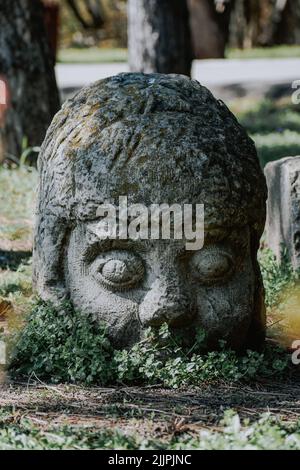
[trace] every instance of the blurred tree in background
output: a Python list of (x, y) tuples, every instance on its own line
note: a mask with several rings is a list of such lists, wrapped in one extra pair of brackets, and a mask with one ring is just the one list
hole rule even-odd
[[(300, 0), (234, 0), (234, 7), (232, 11), (230, 30), (230, 45), (242, 48), (248, 48), (256, 46), (271, 46), (281, 44), (300, 44)], [(225, 0), (230, 2), (233, 0)]]
[(40, 0), (1, 0), (0, 5), (0, 76), (5, 79), (10, 97), (9, 105), (4, 117), (1, 121), (0, 138), (1, 160), (7, 157), (11, 159), (18, 158), (21, 154), (25, 142), (30, 146), (37, 146), (41, 144), (53, 116), (59, 108), (59, 98), (54, 71), (54, 65), (43, 21), (43, 6)]
[(283, 44), (300, 44), (300, 0), (189, 0), (190, 16), (195, 58), (199, 59), (208, 58), (221, 58), (225, 56), (226, 46), (241, 48), (262, 47)]
[(128, 0), (128, 35), (129, 57), (129, 64), (132, 71), (151, 73), (151, 72), (168, 73), (176, 73), (190, 75), (192, 58), (192, 49), (189, 22), (189, 14), (186, 0)]
[[(148, 34), (147, 41), (151, 40), (148, 29), (154, 27), (152, 38), (157, 32), (160, 39), (146, 46), (148, 50), (148, 57), (150, 48), (160, 46), (169, 48), (173, 57), (176, 53), (174, 48), (178, 49), (178, 55), (183, 54), (183, 43), (185, 48), (191, 47), (187, 35), (186, 2), (188, 5), (194, 58), (224, 58), (227, 46), (241, 48), (262, 47), (283, 44), (300, 44), (300, 0), (160, 0), (57, 0), (61, 8), (61, 46), (66, 47), (87, 47), (91, 46), (112, 47), (127, 47), (127, 24), (126, 3), (128, 3), (128, 11), (131, 12), (128, 28), (130, 36), (143, 43), (139, 46), (134, 39), (130, 46), (134, 46), (134, 50), (130, 57), (130, 62), (135, 69), (141, 69), (141, 65), (133, 62), (139, 60), (135, 55), (144, 47), (146, 39), (138, 31)], [(175, 11), (179, 12), (182, 18), (176, 17)], [(166, 34), (157, 31), (165, 30)]]
[(101, 29), (105, 23), (104, 16), (103, 5), (101, 0), (86, 0), (85, 3), (86, 11), (89, 15), (89, 19), (86, 19), (80, 8), (80, 3), (76, 0), (65, 0), (84, 29)]
[(127, 47), (127, 29), (126, 0), (57, 0), (60, 10), (61, 21), (60, 22), (60, 42), (62, 47), (89, 47), (94, 46), (123, 47)]
[(225, 50), (229, 40), (231, 15), (235, 4), (235, 0), (226, 1), (202, 0), (189, 0), (190, 17), (190, 21), (193, 41), (194, 57), (199, 59), (212, 58), (225, 58)]

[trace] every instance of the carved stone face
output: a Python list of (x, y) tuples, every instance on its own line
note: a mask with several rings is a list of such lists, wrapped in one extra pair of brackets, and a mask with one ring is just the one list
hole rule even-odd
[[(257, 260), (257, 249), (265, 218), (266, 187), (253, 143), (227, 108), (196, 82), (180, 76), (126, 74), (99, 82), (84, 90), (71, 102), (67, 103), (53, 121), (42, 149), (39, 162), (40, 180), (34, 254), (34, 282), (42, 299), (59, 302), (67, 296), (79, 311), (106, 323), (110, 338), (117, 347), (130, 346), (141, 338), (146, 327), (168, 323), (170, 327), (185, 332), (190, 341), (199, 326), (206, 331), (209, 346), (214, 348), (222, 338), (235, 348), (258, 345), (264, 335), (265, 323), (261, 277)], [(186, 251), (186, 240), (100, 240), (93, 228), (97, 220), (97, 207), (105, 201), (117, 201), (120, 196), (127, 196), (130, 204), (143, 203), (147, 208), (152, 204), (204, 204), (205, 220), (205, 246), (199, 251)]]
[(198, 251), (186, 251), (185, 240), (99, 240), (93, 230), (94, 223), (82, 223), (75, 228), (70, 237), (66, 265), (66, 269), (71, 298), (76, 308), (83, 313), (92, 315), (108, 325), (108, 333), (117, 346), (128, 346), (140, 339), (144, 328), (150, 326), (158, 326), (166, 322), (173, 328), (185, 329), (192, 340), (192, 334), (199, 326), (206, 331), (210, 344), (215, 344), (221, 338), (225, 339), (233, 346), (238, 348), (245, 343), (252, 318), (255, 284), (255, 275), (251, 259), (249, 231), (247, 227), (235, 232), (218, 231), (217, 236), (209, 235), (204, 247)]

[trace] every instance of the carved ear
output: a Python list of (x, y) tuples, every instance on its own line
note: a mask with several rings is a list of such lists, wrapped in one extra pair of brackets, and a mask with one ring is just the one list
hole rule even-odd
[(33, 264), (34, 268), (33, 275), (33, 286), (43, 300), (50, 301), (55, 304), (59, 304), (68, 297), (68, 292), (65, 285), (64, 273), (65, 253), (65, 245), (69, 231), (68, 226), (65, 220), (60, 219), (56, 216), (47, 214), (47, 216), (43, 215), (38, 216), (36, 219), (34, 243), (33, 256)]

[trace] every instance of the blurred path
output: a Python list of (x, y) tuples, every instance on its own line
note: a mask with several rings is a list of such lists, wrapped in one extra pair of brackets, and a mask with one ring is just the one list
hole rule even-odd
[(194, 61), (192, 73), (193, 77), (200, 81), (205, 85), (227, 85), (237, 83), (259, 82), (272, 83), (289, 82), (300, 78), (300, 59), (260, 59), (238, 60), (228, 60), (214, 60)]
[[(212, 60), (194, 61), (192, 72), (192, 76), (209, 88), (218, 94), (225, 95), (227, 98), (252, 94), (261, 95), (268, 93), (273, 86), (277, 87), (281, 85), (291, 90), (291, 83), (295, 80), (300, 80), (300, 59), (267, 59), (235, 60)], [(70, 94), (79, 88), (92, 82), (122, 72), (128, 71), (128, 65), (125, 63), (110, 63), (108, 64), (58, 64), (56, 68), (57, 76), (59, 87), (66, 95)]]

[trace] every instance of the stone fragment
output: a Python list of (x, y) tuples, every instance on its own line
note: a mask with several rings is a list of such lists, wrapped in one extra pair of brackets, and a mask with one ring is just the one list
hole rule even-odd
[(285, 251), (295, 270), (300, 268), (300, 156), (294, 157), (287, 157), (267, 164), (265, 168), (265, 172), (268, 188), (267, 215), (267, 239), (269, 247), (274, 253), (280, 262)]

